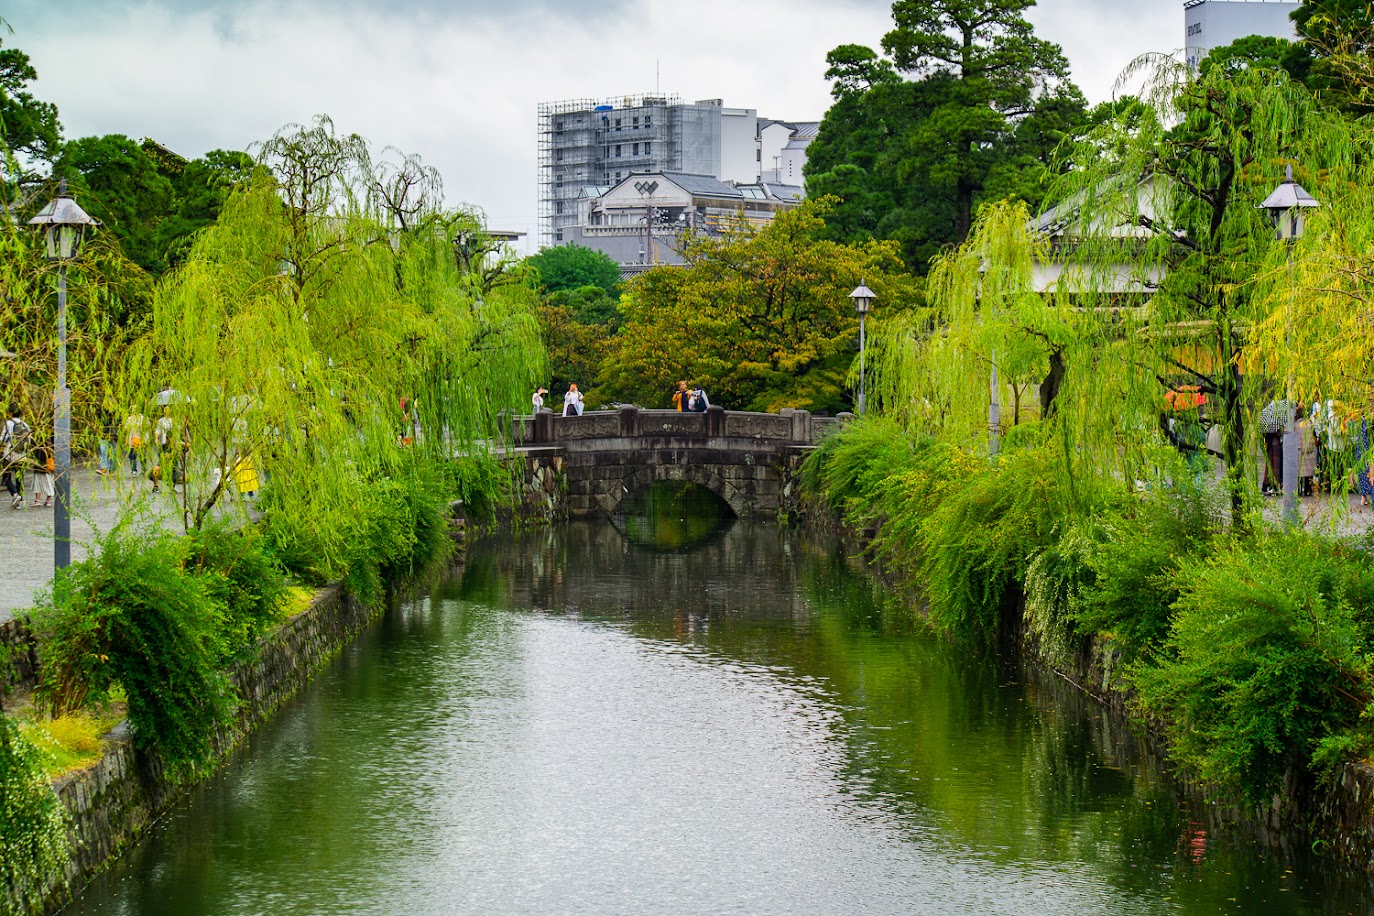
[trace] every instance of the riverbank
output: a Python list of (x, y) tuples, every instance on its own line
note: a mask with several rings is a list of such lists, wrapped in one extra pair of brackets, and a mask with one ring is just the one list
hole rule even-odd
[(1369, 673), (1362, 646), (1368, 645), (1374, 563), (1349, 539), (1260, 526), (1243, 535), (1227, 528), (1208, 491), (1154, 487), (1132, 495), (1091, 479), (1055, 479), (1051, 457), (1027, 448), (990, 465), (933, 443), (910, 443), (899, 432), (871, 423), (847, 430), (802, 471), (815, 524), (838, 523), (860, 538), (866, 556), (881, 565), (888, 585), (947, 634), (974, 643), (1002, 646), (1029, 663), (1044, 666), (1106, 706), (1126, 712), (1165, 751), (1182, 782), (1224, 822), (1237, 823), (1279, 846), (1299, 842), (1367, 874), (1374, 873), (1374, 770), (1364, 757), (1369, 743), (1362, 724)]

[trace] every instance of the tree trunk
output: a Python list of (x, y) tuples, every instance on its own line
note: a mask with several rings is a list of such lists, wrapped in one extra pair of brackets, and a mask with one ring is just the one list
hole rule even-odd
[(1040, 402), (1042, 419), (1049, 419), (1055, 414), (1055, 401), (1060, 391), (1066, 372), (1066, 367), (1062, 351), (1056, 347), (1049, 352), (1049, 371), (1040, 387)]

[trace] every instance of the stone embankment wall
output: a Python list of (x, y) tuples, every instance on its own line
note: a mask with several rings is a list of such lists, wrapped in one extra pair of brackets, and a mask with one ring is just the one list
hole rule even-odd
[[(66, 874), (56, 878), (48, 900), (55, 910), (133, 841), (157, 818), (161, 811), (195, 783), (168, 778), (155, 756), (135, 750), (125, 723), (109, 734), (103, 759), (87, 769), (65, 776), (54, 787), (72, 817), (69, 837), (74, 854)], [(262, 643), (258, 659), (239, 665), (230, 676), (242, 699), (231, 728), (216, 737), (217, 750), (224, 755), (308, 681), (312, 675), (360, 633), (382, 607), (368, 608), (353, 599), (338, 584), (320, 591), (308, 609), (288, 620)]]
[[(1296, 841), (1349, 867), (1374, 876), (1374, 764), (1363, 760), (1347, 762), (1337, 780), (1327, 785), (1301, 785), (1286, 779), (1283, 792), (1262, 808), (1243, 809), (1210, 801), (1208, 791), (1173, 772), (1173, 778), (1185, 793), (1205, 806), (1210, 821), (1256, 837), (1267, 846), (1289, 854)], [(1004, 650), (1014, 653), (1020, 662), (1062, 679), (1099, 704), (1132, 721), (1143, 734), (1145, 745), (1162, 757), (1165, 745), (1163, 722), (1141, 721), (1132, 708), (1132, 694), (1121, 675), (1121, 654), (1110, 638), (1096, 637), (1067, 659), (1045, 649), (1023, 624), (1023, 600), (1017, 598), (1010, 628), (1002, 637)], [(875, 535), (874, 531), (855, 532), (830, 512), (804, 518), (807, 525), (838, 533), (855, 542), (863, 553)], [(876, 570), (892, 592), (903, 597), (920, 613), (927, 612), (918, 591), (909, 582), (898, 582)]]

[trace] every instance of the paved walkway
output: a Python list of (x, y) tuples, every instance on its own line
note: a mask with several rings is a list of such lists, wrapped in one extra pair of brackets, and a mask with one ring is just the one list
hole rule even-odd
[[(0, 579), (0, 624), (11, 619), (15, 612), (33, 606), (34, 593), (52, 584), (54, 556), (53, 525), (54, 509), (32, 507), (31, 476), (26, 482), (26, 504), (22, 510), (10, 510), (7, 494), (0, 490), (0, 556), (4, 571)], [(126, 475), (117, 481), (102, 478), (91, 469), (80, 468), (73, 470), (72, 561), (84, 559), (93, 537), (112, 528), (119, 515), (121, 505), (141, 502), (155, 513), (152, 517), (172, 526), (179, 523), (179, 513), (167, 487), (154, 499), (147, 479), (132, 480)]]

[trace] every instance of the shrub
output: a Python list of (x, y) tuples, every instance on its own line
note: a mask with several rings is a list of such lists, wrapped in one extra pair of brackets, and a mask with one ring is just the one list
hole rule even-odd
[(173, 770), (204, 762), (212, 750), (211, 739), (216, 726), (226, 721), (232, 708), (229, 688), (218, 662), (225, 653), (216, 625), (220, 615), (202, 577), (186, 568), (189, 540), (160, 532), (137, 536), (126, 527), (118, 527), (103, 538), (94, 557), (74, 565), (55, 584), (51, 595), (36, 607), (33, 618), (43, 660), (43, 679), (38, 695), (56, 717), (81, 708), (89, 698), (105, 699), (114, 683), (124, 686), (134, 738), (141, 746), (155, 748)]
[(1291, 532), (1256, 542), (1231, 542), (1210, 558), (1186, 558), (1179, 567), (1176, 617), (1162, 650), (1128, 669), (1144, 712), (1164, 717), (1174, 756), (1208, 783), (1258, 804), (1279, 788), (1285, 771), (1314, 775), (1324, 766), (1342, 759), (1360, 743), (1354, 728), (1370, 700), (1370, 672), (1361, 622), (1374, 612), (1370, 603), (1371, 559), (1348, 545)]
[(1014, 453), (993, 464), (975, 459), (963, 460), (963, 474), (941, 489), (939, 499), (920, 526), (922, 573), (930, 598), (931, 618), (938, 626), (964, 636), (988, 641), (1006, 622), (1005, 614), (1024, 580), (1031, 560), (1051, 543), (1066, 514), (1064, 484), (1056, 466), (1056, 455), (1045, 448)]
[(19, 912), (38, 910), (47, 882), (62, 871), (70, 855), (66, 834), (66, 811), (53, 791), (44, 763), (44, 754), (23, 736), (14, 721), (0, 712), (0, 883), (7, 898), (17, 903)]
[(873, 519), (882, 495), (890, 486), (892, 478), (912, 468), (916, 458), (912, 444), (900, 427), (892, 421), (880, 418), (864, 418), (849, 423), (825, 439), (813, 454), (808, 457), (800, 472), (801, 486), (811, 499), (820, 501), (839, 513), (852, 524), (864, 524)]
[(1074, 621), (1082, 632), (1109, 632), (1116, 638), (1127, 660), (1157, 644), (1166, 636), (1179, 591), (1176, 571), (1180, 562), (1204, 556), (1216, 531), (1214, 497), (1206, 490), (1186, 485), (1171, 490), (1157, 489), (1115, 507), (1097, 520), (1085, 559), (1091, 571), (1091, 587), (1083, 591), (1074, 611)]
[(266, 539), (255, 527), (235, 528), (227, 519), (212, 520), (188, 536), (188, 566), (201, 576), (206, 595), (218, 610), (218, 642), (221, 663), (252, 653), (264, 635), (281, 620), (287, 589), (285, 573), (267, 551)]
[(1076, 622), (1076, 615), (1082, 604), (1084, 593), (1091, 591), (1095, 582), (1095, 573), (1090, 562), (1095, 545), (1084, 527), (1071, 524), (1055, 542), (1046, 547), (1028, 565), (1025, 582), (1025, 621), (1028, 634), (1035, 639), (1044, 653), (1052, 659), (1062, 662), (1077, 653), (1082, 646), (1083, 635)]

